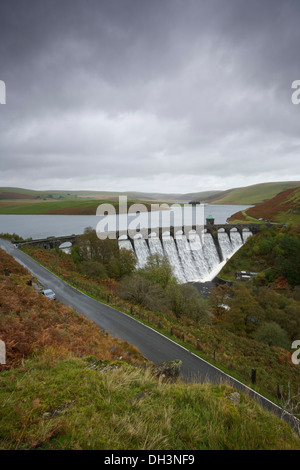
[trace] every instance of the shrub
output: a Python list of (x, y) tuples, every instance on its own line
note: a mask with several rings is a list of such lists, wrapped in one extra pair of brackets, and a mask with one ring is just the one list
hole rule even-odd
[(83, 261), (80, 266), (80, 268), (81, 272), (88, 276), (93, 278), (100, 279), (107, 278), (107, 273), (105, 267), (101, 262), (92, 260), (86, 260), (88, 261)]
[(290, 348), (290, 342), (287, 334), (277, 323), (273, 322), (269, 322), (263, 324), (258, 328), (254, 334), (254, 338), (258, 341), (266, 344), (270, 346), (276, 346), (288, 349)]
[(164, 289), (170, 284), (178, 283), (173, 275), (172, 268), (167, 258), (158, 254), (156, 254), (148, 257), (147, 263), (144, 268), (140, 272), (141, 274), (152, 282), (160, 285)]
[(168, 306), (168, 300), (163, 289), (157, 284), (153, 283), (148, 279), (138, 273), (134, 273), (129, 276), (126, 276), (120, 283), (120, 287), (119, 294), (121, 298), (125, 299), (150, 309), (155, 310), (166, 311)]
[[(134, 254), (131, 250), (119, 249), (117, 240), (113, 239), (108, 239), (102, 240), (97, 237), (96, 231), (89, 227), (85, 229), (84, 234), (77, 238), (77, 244), (72, 247), (71, 254), (72, 258), (76, 265), (79, 266), (84, 263), (84, 267), (79, 269), (83, 272), (91, 272), (94, 278), (93, 273), (95, 267), (97, 273), (100, 269), (100, 264), (102, 266), (100, 275), (106, 276), (107, 275), (112, 278), (119, 279), (126, 275), (130, 274), (135, 271), (136, 262), (136, 258)], [(98, 263), (98, 269), (97, 265), (91, 263)]]

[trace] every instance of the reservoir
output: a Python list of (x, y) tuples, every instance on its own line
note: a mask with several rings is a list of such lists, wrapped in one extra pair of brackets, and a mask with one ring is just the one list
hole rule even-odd
[[(87, 215), (0, 215), (0, 233), (14, 233), (24, 238), (46, 238), (50, 236), (57, 236), (70, 235), (74, 234), (78, 235), (83, 233), (86, 227), (96, 228), (100, 218), (99, 216)], [(238, 211), (245, 210), (250, 205), (204, 205), (204, 218), (210, 216), (214, 217), (216, 225), (226, 223), (227, 218)], [(139, 219), (142, 226), (147, 227), (150, 213), (141, 213)], [(166, 215), (164, 210), (157, 213), (153, 213), (157, 218), (159, 215), (161, 220)]]

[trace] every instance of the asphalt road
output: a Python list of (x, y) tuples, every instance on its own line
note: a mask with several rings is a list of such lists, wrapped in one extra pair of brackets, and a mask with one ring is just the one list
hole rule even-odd
[[(248, 395), (265, 408), (281, 417), (282, 409), (269, 400), (225, 373), (153, 329), (148, 327), (126, 314), (91, 298), (66, 283), (21, 251), (16, 248), (8, 241), (0, 239), (0, 247), (10, 254), (36, 277), (44, 287), (52, 289), (56, 294), (57, 299), (61, 302), (74, 308), (91, 320), (97, 325), (111, 334), (137, 347), (142, 354), (151, 361), (158, 364), (166, 360), (173, 360), (178, 359), (182, 361), (181, 378), (186, 381), (205, 382), (210, 382), (215, 384), (226, 383), (232, 386), (237, 390)], [(284, 418), (289, 422), (291, 417)]]

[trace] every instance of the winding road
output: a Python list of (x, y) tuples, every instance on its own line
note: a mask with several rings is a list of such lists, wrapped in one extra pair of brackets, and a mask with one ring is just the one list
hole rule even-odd
[[(248, 395), (262, 406), (278, 416), (282, 416), (282, 409), (278, 406), (252, 389), (238, 381), (160, 333), (124, 313), (85, 295), (62, 280), (21, 251), (8, 241), (0, 239), (0, 247), (12, 256), (32, 273), (44, 287), (53, 289), (59, 301), (76, 309), (79, 313), (83, 314), (101, 328), (138, 348), (145, 357), (156, 364), (160, 363), (166, 360), (173, 360), (178, 359), (182, 361), (181, 379), (185, 381), (220, 383), (226, 383), (240, 392)], [(284, 419), (293, 426), (293, 420), (290, 415), (285, 415)]]

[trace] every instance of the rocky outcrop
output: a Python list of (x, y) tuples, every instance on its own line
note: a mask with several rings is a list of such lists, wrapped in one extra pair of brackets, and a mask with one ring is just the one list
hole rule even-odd
[(165, 361), (160, 364), (155, 368), (154, 372), (154, 376), (163, 378), (167, 381), (174, 382), (177, 380), (180, 374), (181, 369), (182, 365), (182, 361), (180, 360), (175, 360), (173, 361)]

